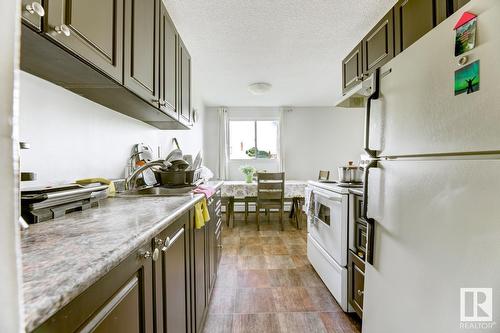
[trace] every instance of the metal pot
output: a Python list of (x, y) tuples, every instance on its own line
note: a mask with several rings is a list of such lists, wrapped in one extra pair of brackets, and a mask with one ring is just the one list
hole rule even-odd
[(348, 166), (338, 167), (339, 178), (339, 182), (342, 183), (359, 183), (363, 181), (363, 170), (357, 166), (353, 165), (353, 161), (348, 161)]

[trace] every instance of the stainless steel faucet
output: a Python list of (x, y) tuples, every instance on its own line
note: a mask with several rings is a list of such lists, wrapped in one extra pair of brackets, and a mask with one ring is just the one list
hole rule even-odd
[(138, 176), (147, 169), (148, 169), (155, 166), (164, 167), (166, 166), (165, 161), (162, 160), (159, 160), (155, 161), (149, 162), (143, 165), (136, 169), (129, 175), (125, 181), (125, 188), (126, 190), (130, 190), (135, 189)]

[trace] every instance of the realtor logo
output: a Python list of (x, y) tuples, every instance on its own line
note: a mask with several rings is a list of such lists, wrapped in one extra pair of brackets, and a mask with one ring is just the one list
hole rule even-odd
[(460, 318), (461, 322), (493, 322), (493, 315), (492, 288), (460, 288)]

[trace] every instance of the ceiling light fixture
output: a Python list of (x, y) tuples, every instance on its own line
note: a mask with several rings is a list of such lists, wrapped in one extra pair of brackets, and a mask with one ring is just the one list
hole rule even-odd
[(270, 83), (262, 82), (258, 82), (260, 83), (255, 83), (251, 84), (248, 86), (248, 90), (254, 95), (262, 95), (266, 93), (271, 89), (272, 85)]

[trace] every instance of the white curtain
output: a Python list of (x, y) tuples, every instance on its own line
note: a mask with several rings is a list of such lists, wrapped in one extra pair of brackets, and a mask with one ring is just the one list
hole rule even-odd
[(288, 108), (281, 108), (280, 111), (279, 132), (279, 156), (280, 168), (280, 172), (286, 172), (285, 163), (285, 139), (286, 117), (286, 113), (292, 111)]
[(226, 108), (221, 107), (218, 111), (218, 128), (219, 142), (219, 146), (218, 153), (219, 151), (218, 162), (218, 171), (219, 179), (226, 180), (228, 175), (228, 146), (227, 142), (228, 138), (228, 118), (227, 113), (228, 113)]

